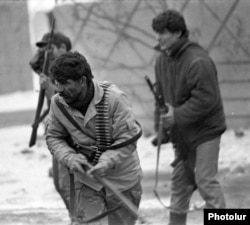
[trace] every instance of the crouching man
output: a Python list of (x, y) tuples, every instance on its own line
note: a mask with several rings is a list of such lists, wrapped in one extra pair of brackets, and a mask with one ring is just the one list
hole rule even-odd
[[(112, 193), (96, 180), (93, 175), (97, 175), (107, 179), (135, 205), (139, 207), (142, 192), (141, 185), (142, 172), (136, 148), (136, 142), (141, 133), (141, 129), (133, 115), (130, 103), (124, 93), (116, 86), (107, 82), (99, 82), (93, 79), (91, 68), (85, 57), (77, 52), (68, 52), (56, 58), (51, 67), (51, 76), (57, 89), (57, 94), (53, 96), (49, 116), (49, 121), (46, 138), (48, 147), (51, 152), (56, 158), (73, 172), (76, 196), (75, 203), (76, 212), (74, 214), (75, 222), (81, 223), (104, 212), (117, 206), (119, 202)], [(105, 224), (114, 225), (134, 225), (136, 220), (125, 207), (121, 207), (108, 215), (108, 216), (91, 223), (97, 225)], [(87, 168), (90, 162), (94, 166), (90, 169)]]

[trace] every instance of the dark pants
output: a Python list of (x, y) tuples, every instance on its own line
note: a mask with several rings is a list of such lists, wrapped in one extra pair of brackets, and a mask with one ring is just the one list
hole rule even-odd
[[(98, 191), (94, 190), (87, 186), (81, 183), (76, 183), (76, 216), (78, 219), (79, 223), (87, 219), (91, 218), (108, 210), (117, 206), (119, 201), (115, 196), (111, 196), (105, 197), (105, 190)], [(109, 216), (91, 223), (88, 224), (95, 225), (134, 225), (136, 221), (136, 217), (135, 219), (126, 208), (122, 206), (122, 207), (108, 215)], [(139, 181), (135, 186), (130, 189), (126, 191), (122, 192), (134, 205), (138, 207), (141, 199), (142, 189)]]
[(52, 163), (53, 171), (53, 179), (55, 187), (57, 191), (60, 195), (65, 204), (66, 207), (69, 211), (70, 193), (70, 178), (68, 169), (60, 163), (53, 157), (53, 165)]
[[(206, 203), (206, 208), (225, 208), (225, 202), (223, 193), (220, 185), (217, 179), (218, 163), (219, 153), (220, 137), (212, 140), (204, 143), (198, 146), (195, 153), (191, 154), (188, 159), (188, 163), (194, 167), (194, 176), (198, 191)], [(171, 180), (172, 181), (171, 188), (171, 211), (175, 213), (184, 213), (188, 212), (190, 200), (194, 189), (194, 185), (187, 176), (185, 163), (181, 161), (174, 167)]]

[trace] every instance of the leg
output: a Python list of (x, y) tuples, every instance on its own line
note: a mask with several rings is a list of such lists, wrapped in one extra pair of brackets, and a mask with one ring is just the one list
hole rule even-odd
[(194, 157), (193, 159), (194, 155), (194, 154), (190, 155), (188, 160), (184, 162), (183, 160), (179, 161), (177, 165), (174, 167), (171, 179), (171, 205), (169, 221), (169, 225), (186, 225), (187, 213), (189, 206), (190, 200), (194, 190), (195, 186), (194, 179), (193, 181), (192, 171), (189, 169), (187, 173), (187, 169), (188, 165), (189, 167), (193, 165)]
[(58, 161), (59, 175), (59, 184), (61, 195), (63, 199), (68, 210), (69, 210), (70, 194), (70, 178), (68, 168), (67, 168), (59, 162)]
[[(126, 208), (122, 207), (121, 208), (117, 210), (113, 213), (109, 215), (109, 225), (134, 225), (136, 221), (136, 218), (133, 217)], [(136, 206), (139, 207), (139, 205), (141, 198), (142, 191), (141, 184), (139, 181), (134, 187), (122, 193)], [(107, 203), (108, 209), (110, 209), (116, 206), (117, 206), (118, 202), (116, 197), (112, 196), (108, 196), (110, 197), (107, 197)]]
[(220, 137), (202, 144), (197, 147), (196, 156), (196, 180), (199, 193), (206, 202), (206, 208), (225, 208), (225, 203), (224, 196), (219, 183), (216, 178), (218, 169), (219, 146), (220, 144)]
[[(76, 196), (76, 218), (77, 222), (73, 224), (83, 224), (82, 222), (87, 219), (93, 218), (94, 217), (106, 211), (106, 205), (104, 197), (104, 191), (96, 191), (85, 185), (79, 182), (77, 182), (76, 184), (75, 182)], [(108, 221), (107, 217), (105, 217), (101, 219), (87, 224), (96, 225), (108, 225)]]
[(54, 185), (57, 191), (60, 195), (64, 202), (67, 209), (69, 210), (69, 206), (70, 190), (70, 185), (69, 176), (67, 168), (62, 165), (53, 157), (52, 168), (53, 166), (53, 179)]
[(188, 211), (189, 207), (190, 200), (192, 196), (194, 190), (195, 184), (191, 181), (187, 175), (186, 167), (187, 167), (186, 162), (182, 161), (177, 162), (179, 163), (174, 167), (172, 174), (171, 181), (171, 208), (171, 212), (182, 214), (180, 213), (185, 213)]

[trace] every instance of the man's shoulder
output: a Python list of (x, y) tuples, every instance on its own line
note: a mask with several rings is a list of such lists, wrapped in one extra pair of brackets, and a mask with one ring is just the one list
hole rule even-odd
[(193, 57), (197, 57), (198, 56), (204, 58), (209, 58), (209, 54), (204, 47), (203, 47), (197, 43), (192, 43), (192, 45), (191, 45), (186, 49), (186, 53)]
[(101, 88), (109, 90), (110, 93), (114, 95), (119, 95), (124, 93), (119, 86), (109, 81), (101, 81), (99, 82), (98, 83), (98, 84)]
[(207, 62), (205, 63), (209, 62), (209, 63), (213, 62), (212, 58), (210, 57), (208, 52), (201, 46), (199, 44), (195, 43), (187, 48), (185, 52), (183, 52), (183, 56), (182, 61), (183, 59), (186, 63), (194, 65), (194, 63)]

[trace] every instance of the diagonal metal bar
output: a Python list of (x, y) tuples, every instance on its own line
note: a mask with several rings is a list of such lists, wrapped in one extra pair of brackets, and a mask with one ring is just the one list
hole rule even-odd
[(124, 32), (127, 28), (135, 13), (140, 4), (141, 0), (138, 0), (135, 5), (132, 11), (128, 17), (128, 18), (121, 31), (119, 34), (119, 35), (116, 40), (108, 54), (106, 58), (106, 60), (105, 64), (106, 64), (110, 57), (113, 53), (116, 47), (122, 38), (122, 36)]
[[(152, 1), (148, 0), (144, 0), (144, 3), (148, 8), (149, 9), (153, 12), (152, 13), (156, 15), (157, 14), (157, 10), (154, 8), (156, 7), (154, 7), (149, 3), (153, 1), (151, 0)], [(164, 1), (165, 0), (163, 0), (163, 1)]]
[(191, 0), (186, 0), (182, 6), (180, 10), (181, 13), (185, 10), (188, 5), (190, 1)]
[(75, 46), (75, 45), (79, 39), (83, 31), (91, 16), (92, 12), (93, 11), (95, 6), (96, 6), (96, 3), (92, 3), (91, 7), (90, 7), (86, 16), (84, 16), (86, 17), (82, 19), (82, 23), (81, 26), (78, 31), (76, 35), (72, 45)]
[(211, 51), (212, 48), (217, 39), (221, 33), (223, 29), (224, 28), (225, 28), (227, 23), (231, 16), (238, 4), (240, 0), (235, 0), (235, 1), (232, 5), (230, 9), (224, 19), (224, 20), (221, 21), (219, 18), (207, 4), (206, 4), (204, 0), (200, 0), (201, 3), (212, 13), (213, 13), (214, 17), (216, 15), (218, 21), (218, 18), (219, 20), (221, 23), (221, 24), (213, 38), (208, 46), (207, 50), (209, 51), (207, 52)]
[[(227, 27), (227, 26), (226, 24), (224, 28), (226, 29), (226, 30), (236, 42), (246, 55), (250, 57), (250, 53), (249, 52), (244, 46), (238, 39), (236, 35)], [(204, 2), (203, 3), (204, 5), (214, 17), (217, 21), (222, 22), (222, 21), (218, 16), (217, 14), (213, 12), (211, 8)]]
[[(145, 61), (144, 57), (141, 54), (137, 49), (133, 42), (129, 37), (129, 35), (124, 33), (124, 36), (129, 38), (126, 39), (132, 50), (133, 49), (134, 51), (137, 55), (142, 61)], [(110, 22), (117, 32), (118, 33), (122, 32), (118, 25), (117, 24), (114, 20), (110, 20)], [(106, 17), (108, 17), (107, 12), (104, 10), (102, 10), (103, 15)]]
[[(139, 32), (141, 32), (141, 34), (153, 39), (155, 39), (155, 36), (151, 33), (145, 30), (138, 26), (135, 26), (135, 25), (131, 23), (132, 24), (127, 24), (127, 28), (128, 27), (131, 29), (135, 30)], [(106, 16), (100, 14), (95, 11), (93, 11), (92, 14), (98, 19), (102, 19), (107, 21), (111, 21), (114, 19), (110, 16), (108, 17), (104, 17)], [(114, 21), (118, 24), (122, 26), (126, 25), (125, 24), (123, 21), (117, 20), (118, 21)]]

